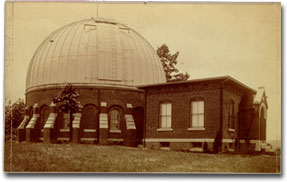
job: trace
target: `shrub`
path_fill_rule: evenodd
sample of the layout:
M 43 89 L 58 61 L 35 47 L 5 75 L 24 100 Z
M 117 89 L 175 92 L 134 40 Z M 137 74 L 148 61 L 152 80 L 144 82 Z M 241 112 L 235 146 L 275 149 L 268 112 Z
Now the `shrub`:
M 5 107 L 5 141 L 6 141 L 11 139 L 11 133 L 12 135 L 12 139 L 16 139 L 16 135 L 17 131 L 16 130 L 22 121 L 24 117 L 25 111 L 25 107 L 24 100 L 20 98 L 12 104 L 12 101 L 9 101 L 7 105 Z

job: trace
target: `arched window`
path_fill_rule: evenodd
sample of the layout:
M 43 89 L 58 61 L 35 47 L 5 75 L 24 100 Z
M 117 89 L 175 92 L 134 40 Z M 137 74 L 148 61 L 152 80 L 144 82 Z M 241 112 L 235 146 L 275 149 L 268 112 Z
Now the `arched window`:
M 120 112 L 116 109 L 115 109 L 111 111 L 110 114 L 110 130 L 120 130 Z
M 234 129 L 234 102 L 231 100 L 229 104 L 228 117 L 228 128 L 230 129 Z

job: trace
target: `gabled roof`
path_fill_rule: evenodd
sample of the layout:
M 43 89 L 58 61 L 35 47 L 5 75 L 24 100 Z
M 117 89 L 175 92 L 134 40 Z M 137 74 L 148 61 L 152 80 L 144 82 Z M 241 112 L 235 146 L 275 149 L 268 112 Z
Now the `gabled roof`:
M 235 79 L 230 76 L 226 75 L 228 76 L 211 77 L 207 78 L 196 79 L 184 81 L 173 82 L 161 83 L 158 84 L 142 85 L 136 87 L 143 89 L 146 88 L 159 86 L 172 85 L 182 84 L 193 83 L 200 82 L 213 81 L 218 80 L 227 81 L 231 81 L 244 88 L 254 93 L 255 94 L 256 92 L 257 91 L 251 88 L 239 81 Z
M 257 93 L 254 99 L 253 104 L 262 104 L 260 103 L 265 102 L 267 108 L 268 108 L 267 99 L 266 93 L 265 92 L 265 88 L 263 87 L 258 87 Z

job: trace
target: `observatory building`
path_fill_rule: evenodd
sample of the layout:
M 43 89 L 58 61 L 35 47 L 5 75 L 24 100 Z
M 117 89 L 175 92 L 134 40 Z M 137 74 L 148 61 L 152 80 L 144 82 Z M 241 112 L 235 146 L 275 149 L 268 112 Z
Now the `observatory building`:
M 120 144 L 128 146 L 140 146 L 148 148 L 160 149 L 199 151 L 234 151 L 238 150 L 251 151 L 259 151 L 265 148 L 266 133 L 267 99 L 264 88 L 259 88 L 258 92 L 229 76 L 218 77 L 167 83 L 163 67 L 153 47 L 139 33 L 125 25 L 112 20 L 101 18 L 92 18 L 71 23 L 53 32 L 40 45 L 32 58 L 28 69 L 26 83 L 26 106 L 24 119 L 18 128 L 17 141 L 55 143 L 67 142 L 80 143 L 91 143 L 104 145 L 113 144 Z M 67 83 L 71 83 L 73 87 L 80 95 L 78 99 L 82 108 L 70 118 L 70 114 L 62 112 L 57 104 L 52 102 L 53 98 L 65 87 Z

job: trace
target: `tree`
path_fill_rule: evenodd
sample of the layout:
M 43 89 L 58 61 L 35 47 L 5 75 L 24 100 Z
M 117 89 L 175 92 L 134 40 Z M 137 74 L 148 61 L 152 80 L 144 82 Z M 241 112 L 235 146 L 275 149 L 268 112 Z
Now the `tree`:
M 9 139 L 12 133 L 13 140 L 16 136 L 16 130 L 17 128 L 23 120 L 25 113 L 25 104 L 23 99 L 20 98 L 12 104 L 11 99 L 9 102 L 8 100 L 8 104 L 5 107 L 5 139 Z
M 174 66 L 177 64 L 177 60 L 176 60 L 179 54 L 178 50 L 175 54 L 171 55 L 168 46 L 165 44 L 164 44 L 157 48 L 157 53 L 162 63 L 165 73 L 167 82 L 179 81 L 183 81 L 187 80 L 190 76 L 187 72 L 183 73 L 177 73 L 180 71 Z
M 70 115 L 70 123 L 72 122 L 72 118 L 73 114 L 74 113 L 78 111 L 80 107 L 80 102 L 76 100 L 79 96 L 79 93 L 74 90 L 71 83 L 68 83 L 62 90 L 62 91 L 58 93 L 58 95 L 53 98 L 53 102 L 60 105 L 59 106 L 60 110 L 65 113 L 69 113 Z

